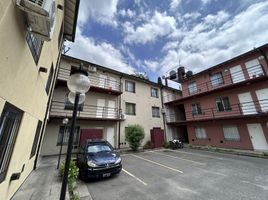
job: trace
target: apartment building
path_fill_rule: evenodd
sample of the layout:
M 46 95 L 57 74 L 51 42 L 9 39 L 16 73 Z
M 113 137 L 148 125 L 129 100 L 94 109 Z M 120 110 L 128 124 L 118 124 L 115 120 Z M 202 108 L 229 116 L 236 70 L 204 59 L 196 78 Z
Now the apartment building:
M 10 199 L 36 165 L 40 145 L 47 118 L 47 107 L 49 107 L 58 67 L 63 39 L 74 41 L 77 15 L 79 4 L 79 0 L 74 0 L 66 1 L 60 0 L 52 1 L 29 1 L 25 0 L 19 1 L 1 0 L 0 5 L 0 40 L 1 44 L 0 65 L 0 200 Z
M 88 138 L 93 139 L 102 138 L 107 140 L 116 148 L 127 148 L 128 145 L 125 139 L 125 129 L 132 124 L 139 124 L 143 126 L 145 131 L 145 138 L 142 145 L 151 139 L 151 132 L 159 133 L 164 135 L 169 133 L 165 131 L 165 126 L 162 109 L 163 105 L 162 98 L 162 89 L 167 93 L 180 93 L 180 91 L 131 75 L 123 73 L 98 65 L 65 55 L 62 55 L 59 72 L 53 98 L 47 127 L 41 152 L 42 155 L 53 155 L 59 153 L 61 141 L 63 136 L 63 152 L 66 152 L 72 114 L 73 106 L 68 100 L 67 96 L 69 92 L 66 83 L 69 77 L 71 70 L 77 68 L 81 65 L 88 71 L 91 85 L 89 92 L 87 93 L 85 102 L 79 106 L 77 123 L 77 127 L 75 135 L 74 150 L 81 140 Z M 66 127 L 61 123 L 65 117 L 69 118 L 69 123 Z
M 171 106 L 175 110 L 182 114 L 180 118 L 176 112 L 177 118 L 171 117 L 175 115 L 169 114 L 172 120 L 167 121 L 170 126 L 183 128 L 187 128 L 189 143 L 195 145 L 204 145 L 228 148 L 234 148 L 252 150 L 268 150 L 268 58 L 268 45 L 266 44 L 220 64 L 195 74 L 190 71 L 185 73 L 184 67 L 178 68 L 178 76 L 182 86 L 182 98 L 173 99 L 166 102 L 166 106 Z

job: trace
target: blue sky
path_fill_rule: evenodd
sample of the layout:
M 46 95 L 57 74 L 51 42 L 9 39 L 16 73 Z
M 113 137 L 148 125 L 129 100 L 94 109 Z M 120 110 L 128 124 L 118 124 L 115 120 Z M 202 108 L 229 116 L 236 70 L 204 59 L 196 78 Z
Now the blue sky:
M 156 81 L 158 76 L 166 75 L 170 70 L 175 69 L 180 65 L 195 72 L 200 71 L 229 59 L 242 53 L 264 44 L 268 43 L 268 0 L 80 0 L 80 5 L 75 43 L 68 42 L 65 44 L 71 48 L 67 54 L 76 57 L 110 68 L 127 73 L 142 72 L 147 74 L 151 81 Z

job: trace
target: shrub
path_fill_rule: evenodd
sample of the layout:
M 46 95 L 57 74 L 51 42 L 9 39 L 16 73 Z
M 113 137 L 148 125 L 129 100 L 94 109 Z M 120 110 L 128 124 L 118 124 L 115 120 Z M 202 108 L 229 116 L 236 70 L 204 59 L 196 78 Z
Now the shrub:
M 151 149 L 151 141 L 147 141 L 143 147 L 145 149 Z
M 170 146 L 169 142 L 165 141 L 163 143 L 163 147 L 166 148 L 170 148 Z
M 133 125 L 129 125 L 126 129 L 125 132 L 126 137 L 126 141 L 128 141 L 132 150 L 135 151 L 137 151 L 139 146 L 140 146 L 143 139 L 144 139 L 145 135 L 143 127 L 137 124 Z
M 70 196 L 70 199 L 73 200 L 79 199 L 78 195 L 75 193 L 74 192 L 75 183 L 78 177 L 79 172 L 79 168 L 76 166 L 74 161 L 72 160 L 71 159 L 70 164 L 68 176 L 68 188 Z M 59 171 L 60 169 L 60 173 L 63 177 L 65 167 L 65 163 L 64 161 L 61 165 Z

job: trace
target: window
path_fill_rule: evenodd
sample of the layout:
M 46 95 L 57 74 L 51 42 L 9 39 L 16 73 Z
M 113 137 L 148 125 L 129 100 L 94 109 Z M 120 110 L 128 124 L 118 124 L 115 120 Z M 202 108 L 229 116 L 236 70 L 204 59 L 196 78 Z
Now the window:
M 220 97 L 216 99 L 217 110 L 220 112 L 224 111 L 228 111 L 232 110 L 231 107 L 230 103 L 229 102 L 229 98 L 227 97 Z
M 196 127 L 195 130 L 196 138 L 199 139 L 207 139 L 207 135 L 204 128 L 200 127 Z
M 46 87 L 46 93 L 49 94 L 49 92 L 52 80 L 54 71 L 53 66 L 53 65 L 52 63 L 50 70 L 50 71 L 47 82 Z
M 160 108 L 158 107 L 152 107 L 152 117 L 156 117 L 159 118 L 160 116 Z
M 223 80 L 222 73 L 220 72 L 215 74 L 214 74 L 210 76 L 210 79 L 212 87 L 216 87 L 221 85 L 225 82 Z
M 38 142 L 41 131 L 42 122 L 40 121 L 39 120 L 37 126 L 34 139 L 31 152 L 30 157 L 31 158 L 35 155 Z
M 65 98 L 65 102 L 64 109 L 67 110 L 73 110 L 74 108 L 74 104 L 69 101 L 68 97 L 68 93 L 67 93 Z M 83 109 L 84 103 L 80 103 L 82 104 L 78 104 L 78 111 L 83 111 Z
M 130 115 L 136 115 L 136 104 L 132 103 L 126 103 L 126 109 L 125 114 Z
M 69 134 L 71 129 L 69 126 L 60 126 L 60 128 L 57 142 L 57 146 L 61 145 L 62 138 L 63 136 L 63 145 L 67 145 L 68 143 L 69 138 Z M 73 144 L 74 145 L 78 145 L 79 137 L 79 133 L 80 127 L 76 127 L 74 135 Z
M 29 31 L 27 31 L 26 38 L 26 40 L 30 49 L 31 52 L 34 60 L 37 65 L 40 56 L 43 44 L 43 41 L 36 37 Z
M 151 88 L 151 97 L 155 97 L 158 98 L 158 89 L 156 88 Z
M 188 90 L 190 94 L 196 93 L 197 91 L 197 86 L 196 82 L 191 82 L 193 83 L 188 84 Z
M 18 131 L 22 116 L 22 111 L 7 103 L 6 103 L 0 118 L 0 183 L 5 180 L 5 178 L 9 165 L 9 164 L 13 149 L 16 139 Z
M 202 112 L 201 108 L 200 103 L 194 103 L 196 104 L 192 104 L 192 115 L 198 115 L 202 114 Z
M 240 136 L 238 130 L 236 126 L 224 126 L 223 129 L 224 135 L 224 139 L 230 141 L 240 141 Z
M 135 83 L 130 81 L 127 81 L 126 79 L 125 84 L 125 91 L 126 91 L 130 92 L 135 93 Z
M 62 44 L 62 39 L 63 39 L 63 23 L 61 24 L 61 28 L 58 36 L 58 49 L 60 50 L 61 47 L 61 44 Z M 61 52 L 61 51 L 60 52 Z

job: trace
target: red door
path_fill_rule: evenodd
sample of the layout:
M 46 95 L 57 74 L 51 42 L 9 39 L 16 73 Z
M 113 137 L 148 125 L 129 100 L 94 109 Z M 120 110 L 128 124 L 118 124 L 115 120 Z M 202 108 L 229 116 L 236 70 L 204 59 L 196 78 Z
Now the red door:
M 152 147 L 154 148 L 158 148 L 163 146 L 164 140 L 164 131 L 160 128 L 154 128 L 150 130 L 151 134 L 151 139 Z
M 103 137 L 103 130 L 101 129 L 81 129 L 80 136 L 80 144 L 84 142 L 85 140 L 90 139 L 102 139 Z

